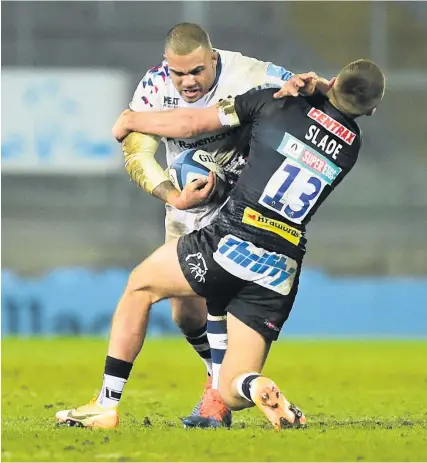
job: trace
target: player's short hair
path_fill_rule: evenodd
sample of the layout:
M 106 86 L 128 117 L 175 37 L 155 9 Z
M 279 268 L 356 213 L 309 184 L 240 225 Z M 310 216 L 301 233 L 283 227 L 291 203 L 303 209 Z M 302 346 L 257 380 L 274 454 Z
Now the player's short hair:
M 203 47 L 211 50 L 212 48 L 211 42 L 208 33 L 197 24 L 186 22 L 181 23 L 177 24 L 168 32 L 165 43 L 165 50 L 169 49 L 178 55 L 187 55 L 199 47 Z
M 342 69 L 338 75 L 333 88 L 334 94 L 341 109 L 345 112 L 352 114 L 361 115 L 366 113 L 377 105 L 383 97 L 385 89 L 385 77 L 382 71 L 374 62 L 364 59 L 360 59 L 349 64 Z

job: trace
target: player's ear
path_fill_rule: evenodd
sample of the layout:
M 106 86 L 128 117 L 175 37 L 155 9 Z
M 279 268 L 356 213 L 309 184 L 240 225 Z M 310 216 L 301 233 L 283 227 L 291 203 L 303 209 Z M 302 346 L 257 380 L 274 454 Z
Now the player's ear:
M 376 111 L 376 107 L 374 107 L 365 114 L 366 116 L 370 116 L 374 115 Z
M 331 89 L 334 85 L 335 83 L 337 78 L 335 77 L 333 77 L 329 82 L 329 89 Z
M 216 66 L 218 61 L 218 52 L 217 52 L 213 50 L 212 53 L 212 62 L 213 66 Z

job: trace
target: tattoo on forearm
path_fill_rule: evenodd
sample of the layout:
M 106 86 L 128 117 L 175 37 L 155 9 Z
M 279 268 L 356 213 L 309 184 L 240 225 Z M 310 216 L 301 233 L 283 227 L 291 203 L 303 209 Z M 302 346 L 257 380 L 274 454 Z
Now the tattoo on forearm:
M 159 143 L 158 137 L 132 132 L 123 141 L 122 146 L 125 163 L 125 167 L 131 179 L 143 189 L 151 194 L 155 187 L 168 180 L 168 177 L 160 165 L 156 161 L 154 156 Z
M 168 197 L 169 193 L 176 190 L 176 189 L 173 184 L 169 181 L 165 181 L 160 184 L 152 191 L 152 195 L 164 201 L 165 202 L 167 202 Z

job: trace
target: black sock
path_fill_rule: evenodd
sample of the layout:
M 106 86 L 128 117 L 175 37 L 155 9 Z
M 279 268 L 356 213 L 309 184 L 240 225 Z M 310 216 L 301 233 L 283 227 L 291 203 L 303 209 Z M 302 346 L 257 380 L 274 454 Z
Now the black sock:
M 120 378 L 127 380 L 129 378 L 133 365 L 133 363 L 111 357 L 107 355 L 105 363 L 104 374 Z
M 209 376 L 210 374 L 211 376 L 212 364 L 211 350 L 210 348 L 207 335 L 207 323 L 200 328 L 191 332 L 184 332 L 187 341 L 199 355 L 205 364 L 207 368 Z
M 118 406 L 121 398 L 124 387 L 130 375 L 133 364 L 107 355 L 106 359 L 104 371 L 102 388 L 97 400 L 97 403 L 103 407 Z

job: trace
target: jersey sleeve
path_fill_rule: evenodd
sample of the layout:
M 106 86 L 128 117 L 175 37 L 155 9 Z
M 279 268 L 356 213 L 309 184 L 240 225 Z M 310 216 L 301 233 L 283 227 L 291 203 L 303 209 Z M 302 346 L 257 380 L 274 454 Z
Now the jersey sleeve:
M 154 110 L 163 110 L 163 101 L 165 93 L 167 76 L 168 76 L 168 70 L 166 65 L 163 61 L 163 63 L 150 69 L 142 79 L 134 93 L 132 100 L 129 105 L 129 107 L 132 111 L 139 112 Z
M 278 66 L 272 63 L 268 63 L 265 73 L 265 82 L 263 83 L 275 85 L 282 88 L 284 82 L 288 81 L 294 74 L 294 73 L 288 70 L 281 66 Z
M 143 189 L 151 194 L 162 183 L 169 180 L 168 176 L 155 159 L 155 155 L 159 144 L 160 138 L 156 136 L 133 132 L 127 136 L 122 146 L 125 162 L 125 167 L 130 177 Z M 168 71 L 167 65 L 164 61 L 161 65 L 151 68 L 145 75 L 139 84 L 129 105 L 130 109 L 135 112 L 158 111 L 163 109 L 164 97 L 166 94 Z

